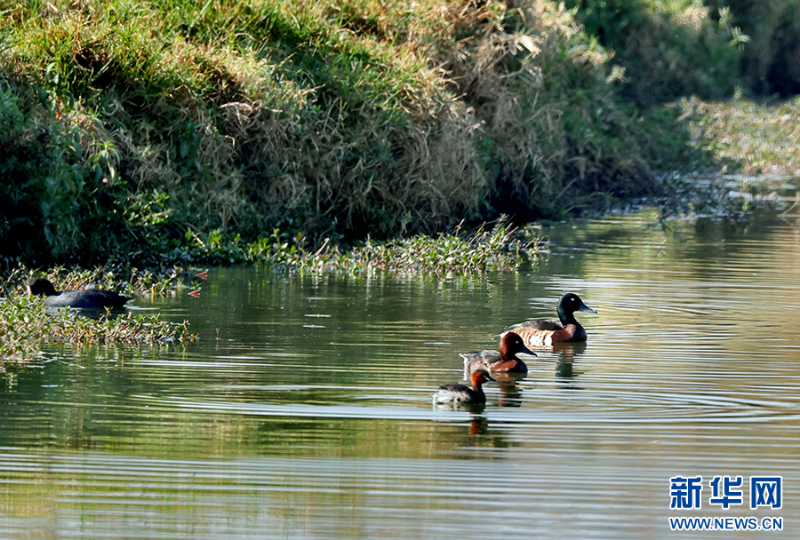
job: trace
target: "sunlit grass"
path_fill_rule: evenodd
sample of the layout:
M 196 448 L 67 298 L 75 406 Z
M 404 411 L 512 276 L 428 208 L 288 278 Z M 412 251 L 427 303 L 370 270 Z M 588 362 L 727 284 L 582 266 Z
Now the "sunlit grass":
M 210 261 L 217 264 L 253 263 L 258 262 L 270 264 L 277 270 L 293 273 L 334 273 L 352 275 L 373 275 L 383 273 L 416 274 L 472 274 L 493 271 L 517 270 L 524 263 L 534 264 L 544 242 L 538 235 L 534 227 L 527 227 L 521 230 L 508 227 L 504 220 L 500 220 L 491 229 L 485 226 L 470 234 L 455 232 L 438 236 L 418 235 L 405 239 L 385 241 L 367 239 L 347 248 L 326 241 L 316 248 L 309 246 L 302 234 L 291 236 L 276 230 L 271 235 L 248 244 L 238 237 L 227 238 L 217 231 L 204 240 L 193 234 L 186 234 L 186 244 L 171 254 L 187 264 Z
M 706 146 L 721 163 L 728 163 L 730 169 L 755 174 L 777 174 L 800 175 L 800 154 L 797 150 L 800 146 L 800 99 L 769 102 L 762 102 L 741 98 L 727 101 L 711 102 L 687 100 L 682 104 L 692 119 L 692 129 L 696 131 L 695 144 Z

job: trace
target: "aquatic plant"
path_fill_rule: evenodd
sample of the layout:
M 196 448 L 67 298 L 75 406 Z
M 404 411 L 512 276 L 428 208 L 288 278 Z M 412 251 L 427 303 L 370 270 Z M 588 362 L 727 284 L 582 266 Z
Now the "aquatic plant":
M 408 274 L 443 273 L 465 274 L 517 269 L 522 263 L 533 263 L 545 243 L 537 233 L 536 227 L 529 225 L 522 229 L 510 228 L 504 216 L 490 228 L 485 224 L 473 233 L 463 233 L 458 229 L 451 233 L 436 236 L 420 235 L 398 240 L 367 240 L 348 247 L 326 240 L 317 248 L 311 248 L 306 237 L 301 234 L 291 235 L 275 229 L 270 236 L 247 243 L 238 235 L 227 237 L 219 231 L 213 231 L 204 239 L 196 233 L 187 233 L 182 244 L 166 255 L 170 260 L 184 264 L 228 264 L 260 262 L 270 264 L 278 271 L 294 273 L 325 273 L 370 274 L 387 272 Z
M 2 285 L 2 297 L 0 301 L 0 365 L 5 361 L 21 362 L 35 357 L 40 354 L 42 343 L 46 341 L 61 341 L 77 346 L 98 344 L 136 346 L 191 342 L 198 338 L 190 330 L 188 321 L 176 323 L 161 320 L 159 315 L 136 315 L 132 312 L 122 315 L 108 312 L 97 317 L 82 316 L 69 309 L 47 310 L 42 299 L 27 294 L 26 286 L 32 276 L 41 274 L 24 268 L 17 268 L 0 281 Z M 121 285 L 113 273 L 103 269 L 66 271 L 62 268 L 55 268 L 45 275 L 61 288 L 69 289 L 91 284 L 112 288 Z M 151 271 L 140 272 L 135 270 L 129 274 L 130 278 L 122 288 L 127 292 L 134 291 L 138 294 L 163 294 L 175 289 L 177 285 L 167 286 L 175 277 L 156 278 Z

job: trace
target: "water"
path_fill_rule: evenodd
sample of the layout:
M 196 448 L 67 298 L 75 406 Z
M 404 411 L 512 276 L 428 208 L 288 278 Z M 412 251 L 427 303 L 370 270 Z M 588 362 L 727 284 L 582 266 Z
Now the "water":
M 184 349 L 48 348 L 46 361 L 0 374 L 0 538 L 438 538 L 709 538 L 710 532 L 670 532 L 668 517 L 730 516 L 781 517 L 785 531 L 797 530 L 800 428 L 800 230 L 796 216 L 763 215 L 735 228 L 711 221 L 657 225 L 653 210 L 549 229 L 553 253 L 533 271 L 471 278 L 286 278 L 263 268 L 212 269 L 199 298 L 136 300 L 137 309 L 155 309 L 171 320 L 188 319 L 202 340 Z M 527 376 L 515 384 L 487 385 L 488 406 L 481 412 L 439 410 L 429 403 L 436 386 L 462 379 L 462 362 L 456 353 L 493 347 L 503 327 L 530 317 L 551 317 L 563 291 L 576 291 L 598 315 L 578 314 L 589 334 L 589 344 L 539 350 Z M 783 476 L 783 508 L 749 509 L 749 476 Z M 703 476 L 701 510 L 670 510 L 670 477 Z M 725 510 L 709 503 L 711 477 L 743 476 L 744 503 Z M 760 533 L 722 533 L 748 539 Z

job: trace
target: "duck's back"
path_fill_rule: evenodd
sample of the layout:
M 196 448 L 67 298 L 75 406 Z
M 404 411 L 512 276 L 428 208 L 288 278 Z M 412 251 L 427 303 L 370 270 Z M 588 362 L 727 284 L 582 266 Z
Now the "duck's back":
M 480 352 L 466 353 L 459 353 L 464 360 L 466 373 L 471 373 L 480 369 L 484 369 L 492 371 L 511 372 L 525 372 L 528 370 L 526 364 L 517 358 L 513 358 L 508 360 L 503 361 L 499 351 L 491 350 L 485 350 Z
M 507 328 L 506 331 L 513 331 L 519 333 L 518 330 L 524 328 L 529 328 L 533 330 L 553 331 L 562 330 L 565 328 L 559 320 L 529 320 Z
M 467 386 L 460 384 L 448 384 L 440 386 L 439 390 L 434 395 L 433 400 L 435 404 L 449 404 L 472 403 L 485 403 L 486 398 L 484 392 L 478 392 Z
M 491 350 L 484 350 L 484 351 L 468 353 L 458 353 L 464 360 L 469 372 L 472 372 L 482 368 L 485 369 L 500 360 L 501 358 L 499 351 Z
M 47 306 L 60 308 L 67 307 L 85 309 L 103 309 L 107 308 L 116 309 L 122 308 L 129 299 L 111 291 L 91 290 L 66 291 L 46 297 L 44 301 Z

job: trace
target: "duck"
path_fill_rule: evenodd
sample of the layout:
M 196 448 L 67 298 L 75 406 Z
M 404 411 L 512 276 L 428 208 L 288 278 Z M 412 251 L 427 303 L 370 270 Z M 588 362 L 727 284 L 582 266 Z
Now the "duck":
M 123 296 L 111 291 L 94 289 L 57 292 L 51 282 L 44 278 L 35 278 L 29 284 L 28 288 L 31 295 L 38 296 L 44 296 L 44 302 L 47 307 L 62 308 L 68 307 L 72 308 L 95 309 L 122 309 L 124 305 L 130 298 Z
M 470 375 L 470 381 L 471 387 L 460 384 L 452 384 L 442 385 L 433 395 L 433 404 L 440 404 L 459 405 L 466 404 L 484 404 L 486 401 L 486 396 L 482 388 L 483 384 L 488 381 L 496 381 L 485 369 L 479 369 Z
M 558 343 L 587 342 L 587 332 L 575 318 L 574 313 L 580 311 L 597 314 L 595 310 L 587 306 L 576 294 L 570 292 L 563 295 L 558 302 L 557 311 L 559 320 L 530 320 L 507 328 L 503 335 L 510 331 L 520 335 L 527 346 L 550 345 Z
M 458 354 L 464 359 L 465 372 L 471 373 L 479 369 L 485 369 L 491 372 L 528 372 L 527 364 L 516 356 L 519 352 L 534 356 L 539 356 L 527 348 L 521 336 L 514 332 L 503 333 L 499 346 L 499 351 L 491 350 L 485 350 L 480 352 L 462 353 Z

